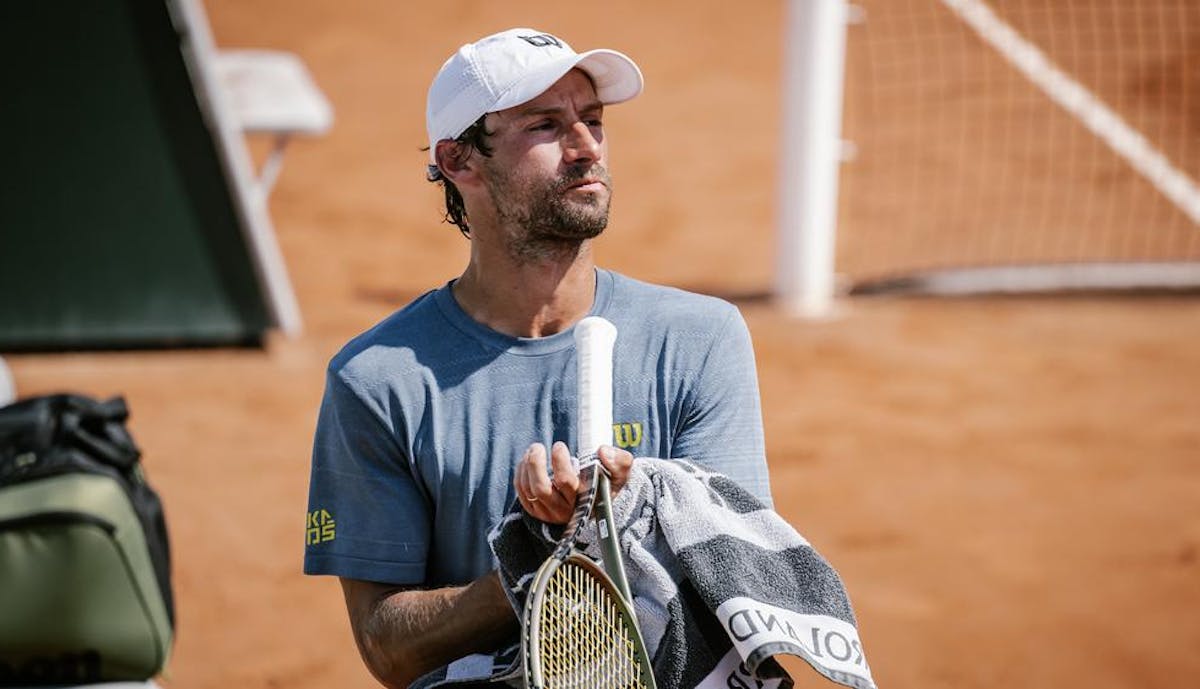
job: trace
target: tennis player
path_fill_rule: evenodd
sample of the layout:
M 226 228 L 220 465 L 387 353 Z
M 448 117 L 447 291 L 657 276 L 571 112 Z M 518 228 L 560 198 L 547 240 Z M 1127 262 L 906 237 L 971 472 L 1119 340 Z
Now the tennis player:
M 469 238 L 470 259 L 460 276 L 418 298 L 347 344 L 330 362 L 314 443 L 304 569 L 307 574 L 339 576 L 358 648 L 368 669 L 386 687 L 407 687 L 421 675 L 473 652 L 487 652 L 515 639 L 519 624 L 496 574 L 486 535 L 517 499 L 532 516 L 563 524 L 572 511 L 577 480 L 569 458 L 576 439 L 573 325 L 587 315 L 604 316 L 619 328 L 613 377 L 615 446 L 600 453 L 618 493 L 637 457 L 685 457 L 730 477 L 770 505 L 754 357 L 748 330 L 737 308 L 724 301 L 638 281 L 597 267 L 591 241 L 606 229 L 613 190 L 604 120 L 605 107 L 635 98 L 643 88 L 642 74 L 631 58 L 610 49 L 576 53 L 561 37 L 521 27 L 462 46 L 439 70 L 428 92 L 429 178 L 444 188 L 447 220 Z

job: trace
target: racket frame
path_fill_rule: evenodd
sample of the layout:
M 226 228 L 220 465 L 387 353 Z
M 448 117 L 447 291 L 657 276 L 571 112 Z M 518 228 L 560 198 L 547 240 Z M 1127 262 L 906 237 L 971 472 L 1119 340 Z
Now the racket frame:
M 620 551 L 619 539 L 612 508 L 608 475 L 602 470 L 597 473 L 597 492 L 594 509 L 599 531 L 601 552 L 605 571 L 627 603 L 632 606 L 633 598 L 626 574 L 622 555 Z

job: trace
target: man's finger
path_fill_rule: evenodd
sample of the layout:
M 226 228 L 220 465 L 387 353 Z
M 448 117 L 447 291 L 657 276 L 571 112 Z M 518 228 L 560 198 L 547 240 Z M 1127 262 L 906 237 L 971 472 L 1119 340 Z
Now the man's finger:
M 557 493 L 567 501 L 572 509 L 578 489 L 579 483 L 578 473 L 573 464 L 569 450 L 563 442 L 556 442 L 552 448 L 551 461 L 553 472 L 553 486 Z
M 539 443 L 534 443 L 528 449 L 517 466 L 514 484 L 520 499 L 528 512 L 541 499 L 537 487 L 538 481 L 537 476 L 539 472 L 545 475 L 545 447 Z
M 533 495 L 543 500 L 554 497 L 554 490 L 546 459 L 545 448 L 539 444 L 538 451 L 530 464 L 530 473 Z
M 633 455 L 625 450 L 606 445 L 600 447 L 598 451 L 598 459 L 609 475 L 611 490 L 614 495 L 622 489 L 626 483 L 633 461 Z

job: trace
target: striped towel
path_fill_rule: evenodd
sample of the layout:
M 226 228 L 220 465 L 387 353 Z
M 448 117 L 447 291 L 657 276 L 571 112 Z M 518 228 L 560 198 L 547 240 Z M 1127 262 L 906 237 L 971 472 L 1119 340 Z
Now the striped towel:
M 857 689 L 875 689 L 850 602 L 838 573 L 785 520 L 725 476 L 708 472 L 686 461 L 637 458 L 627 484 L 612 503 L 635 607 L 659 689 L 787 688 L 793 681 L 773 657 L 784 653 L 800 657 L 829 680 Z M 556 546 L 562 531 L 527 516 L 518 504 L 489 536 L 501 576 L 516 611 L 524 608 L 527 588 L 539 566 Z M 421 687 L 462 687 L 483 681 L 520 685 L 519 647 L 494 656 L 471 656 L 432 674 Z M 579 549 L 600 561 L 595 523 L 577 533 Z

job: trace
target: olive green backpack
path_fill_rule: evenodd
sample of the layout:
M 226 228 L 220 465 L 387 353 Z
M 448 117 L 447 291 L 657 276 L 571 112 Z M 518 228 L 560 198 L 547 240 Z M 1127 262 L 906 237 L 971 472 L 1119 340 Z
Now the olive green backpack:
M 146 482 L 139 460 L 140 452 L 124 426 L 129 412 L 122 397 L 99 401 L 80 395 L 62 394 L 31 398 L 0 408 L 0 686 L 60 685 L 149 679 L 162 672 L 173 641 L 174 613 L 167 534 L 160 498 Z

